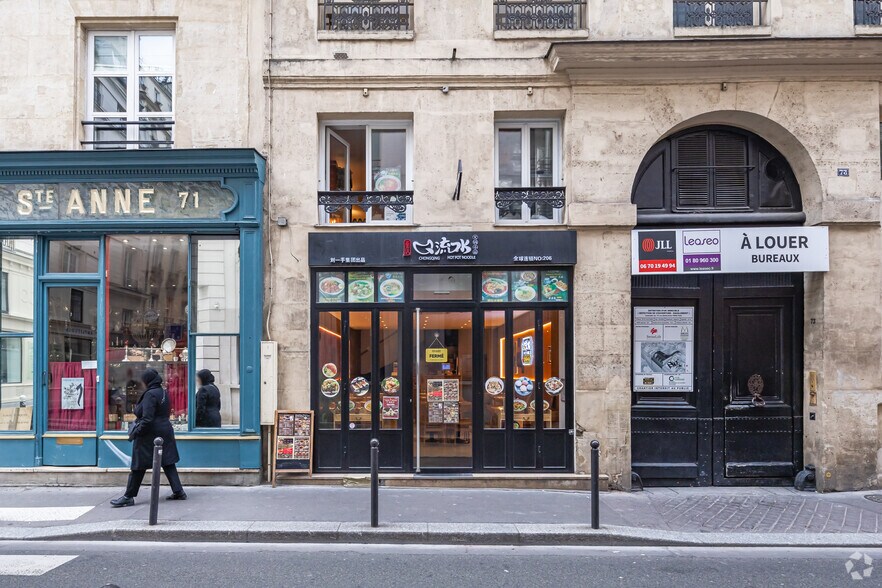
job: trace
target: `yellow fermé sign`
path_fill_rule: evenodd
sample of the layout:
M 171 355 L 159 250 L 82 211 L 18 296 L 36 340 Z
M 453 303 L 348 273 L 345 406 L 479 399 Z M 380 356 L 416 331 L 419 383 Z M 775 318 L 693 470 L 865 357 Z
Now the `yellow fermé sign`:
M 431 363 L 443 363 L 447 362 L 448 358 L 448 350 L 445 348 L 426 348 L 426 362 Z

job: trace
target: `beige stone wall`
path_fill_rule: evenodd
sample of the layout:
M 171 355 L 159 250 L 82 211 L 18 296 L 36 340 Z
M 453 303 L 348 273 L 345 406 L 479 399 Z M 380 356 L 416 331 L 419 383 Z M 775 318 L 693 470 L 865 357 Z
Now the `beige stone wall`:
M 175 141 L 176 148 L 229 147 L 262 147 L 264 93 L 260 79 L 265 36 L 263 3 L 244 0 L 135 0 L 72 0 L 43 2 L 0 1 L 0 22 L 6 23 L 6 33 L 0 37 L 0 150 L 50 150 L 79 149 L 84 115 L 86 111 L 84 81 L 86 70 L 86 32 L 91 29 L 135 30 L 174 27 L 176 36 Z

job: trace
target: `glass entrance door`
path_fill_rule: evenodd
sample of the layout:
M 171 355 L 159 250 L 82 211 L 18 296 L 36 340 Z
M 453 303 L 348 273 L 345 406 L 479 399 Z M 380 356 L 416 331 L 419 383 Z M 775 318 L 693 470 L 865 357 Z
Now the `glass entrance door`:
M 44 465 L 97 465 L 96 423 L 98 410 L 97 389 L 99 383 L 98 298 L 98 286 L 93 284 L 49 286 L 44 288 L 45 309 L 43 363 L 42 375 L 46 401 L 45 430 L 43 442 Z
M 474 342 L 473 312 L 457 310 L 423 312 L 418 308 L 414 314 L 415 340 L 414 403 L 417 408 L 414 412 L 415 445 L 414 449 L 415 469 L 467 469 L 473 466 L 473 404 Z

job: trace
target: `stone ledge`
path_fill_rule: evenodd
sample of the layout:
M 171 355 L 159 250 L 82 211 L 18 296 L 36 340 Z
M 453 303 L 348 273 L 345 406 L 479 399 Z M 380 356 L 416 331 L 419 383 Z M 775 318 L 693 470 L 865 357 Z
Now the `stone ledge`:
M 736 26 L 734 27 L 674 27 L 673 37 L 677 38 L 721 38 L 744 37 L 769 37 L 773 34 L 770 26 Z
M 316 32 L 318 42 L 329 41 L 352 41 L 356 42 L 371 41 L 409 41 L 414 39 L 414 31 L 332 31 L 320 30 Z
M 495 30 L 493 36 L 494 40 L 558 40 L 587 39 L 590 32 L 586 29 L 573 29 L 571 30 Z

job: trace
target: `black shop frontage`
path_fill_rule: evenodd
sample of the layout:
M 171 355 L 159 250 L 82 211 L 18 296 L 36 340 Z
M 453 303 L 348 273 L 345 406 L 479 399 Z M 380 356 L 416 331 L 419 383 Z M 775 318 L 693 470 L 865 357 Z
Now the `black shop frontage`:
M 381 469 L 402 472 L 572 472 L 574 459 L 573 410 L 573 267 L 576 262 L 576 234 L 570 231 L 498 231 L 490 232 L 455 232 L 311 233 L 308 243 L 311 272 L 311 404 L 316 416 L 315 460 L 318 473 L 369 469 L 371 438 L 379 439 Z

